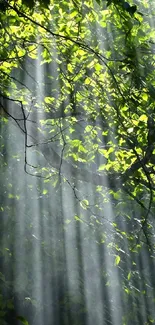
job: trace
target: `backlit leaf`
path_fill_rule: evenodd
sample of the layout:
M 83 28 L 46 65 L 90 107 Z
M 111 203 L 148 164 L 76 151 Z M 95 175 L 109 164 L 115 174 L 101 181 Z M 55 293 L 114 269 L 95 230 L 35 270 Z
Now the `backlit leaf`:
M 115 260 L 115 266 L 117 266 L 120 262 L 121 259 L 119 255 L 116 255 Z

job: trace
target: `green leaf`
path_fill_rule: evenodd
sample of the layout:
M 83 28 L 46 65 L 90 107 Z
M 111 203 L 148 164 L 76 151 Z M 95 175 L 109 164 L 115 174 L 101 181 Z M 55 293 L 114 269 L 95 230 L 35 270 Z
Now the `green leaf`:
M 80 222 L 83 223 L 83 219 L 82 221 L 81 218 L 79 216 L 75 215 L 74 218 L 75 220 Z
M 130 294 L 130 290 L 127 288 L 125 288 L 124 291 L 128 294 Z
M 145 114 L 142 114 L 139 119 L 140 120 L 138 121 L 147 122 L 148 118 Z
M 148 94 L 147 93 L 143 93 L 142 96 L 142 97 L 144 101 L 148 101 Z
M 44 99 L 45 103 L 50 104 L 55 100 L 54 98 L 50 97 L 45 97 Z
M 42 194 L 45 195 L 49 192 L 48 191 L 47 189 L 43 189 L 43 190 Z
M 94 66 L 95 70 L 97 71 L 101 71 L 102 67 L 103 66 L 98 63 L 97 62 Z
M 87 208 L 89 205 L 89 201 L 87 200 L 82 200 L 80 203 L 80 204 L 83 209 L 87 209 Z
M 70 19 L 71 18 L 77 17 L 77 13 L 78 15 L 77 11 L 73 11 L 70 15 Z
M 119 264 L 121 259 L 119 255 L 116 255 L 115 260 L 115 266 Z
M 103 164 L 99 166 L 98 171 L 102 171 L 105 170 L 106 166 L 107 165 Z
M 128 274 L 127 278 L 128 278 L 129 281 L 131 277 L 131 270 Z

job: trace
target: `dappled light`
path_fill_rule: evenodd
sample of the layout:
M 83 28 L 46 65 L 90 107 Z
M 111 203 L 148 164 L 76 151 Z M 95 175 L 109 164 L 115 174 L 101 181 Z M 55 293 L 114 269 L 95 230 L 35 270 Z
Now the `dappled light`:
M 146 325 L 155 324 L 155 225 L 154 221 L 155 205 L 155 110 L 155 87 L 154 24 L 155 2 L 148 0 L 139 1 L 109 0 L 60 1 L 46 0 L 35 1 L 31 0 L 6 1 L 1 0 L 0 5 L 1 42 L 3 46 L 0 51 L 0 157 L 1 161 L 0 216 L 0 325 Z

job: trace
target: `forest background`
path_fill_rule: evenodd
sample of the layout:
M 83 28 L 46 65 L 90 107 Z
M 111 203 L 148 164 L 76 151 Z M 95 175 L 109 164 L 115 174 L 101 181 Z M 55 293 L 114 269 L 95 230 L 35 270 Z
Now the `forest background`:
M 155 280 L 154 276 L 155 240 L 154 218 L 155 208 L 155 30 L 154 22 L 155 2 L 150 0 L 132 1 L 116 0 L 52 1 L 0 0 L 0 7 L 0 109 L 1 200 L 0 239 L 0 321 L 2 325 L 26 324 L 35 325 L 98 325 L 107 324 L 118 325 L 155 324 Z

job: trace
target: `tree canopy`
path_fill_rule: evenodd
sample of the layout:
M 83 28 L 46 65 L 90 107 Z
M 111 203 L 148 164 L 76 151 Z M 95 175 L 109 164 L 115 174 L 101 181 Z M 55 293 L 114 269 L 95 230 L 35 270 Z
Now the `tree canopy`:
M 118 268 L 121 289 L 117 289 L 117 284 L 108 283 L 109 269 L 102 276 L 107 286 L 112 286 L 119 291 L 125 306 L 130 305 L 134 312 L 124 310 L 122 317 L 122 325 L 155 323 L 155 315 L 153 310 L 155 285 L 153 277 L 154 265 L 155 162 L 155 44 L 154 40 L 155 34 L 154 21 L 155 3 L 147 0 L 136 1 L 112 0 L 56 1 L 58 0 L 0 1 L 0 38 L 3 45 L 0 50 L 1 167 L 3 171 L 1 192 L 2 233 L 7 233 L 8 243 L 2 244 L 1 255 L 10 254 L 6 258 L 6 264 L 11 263 L 14 250 L 11 246 L 15 240 L 11 232 L 16 223 L 17 208 L 24 199 L 23 189 L 21 185 L 15 186 L 16 179 L 25 173 L 27 177 L 26 186 L 32 191 L 32 195 L 26 191 L 27 203 L 32 197 L 35 202 L 40 198 L 42 215 L 47 215 L 51 192 L 53 201 L 58 202 L 62 200 L 62 187 L 74 199 L 75 213 L 69 208 L 65 226 L 61 224 L 59 231 L 61 242 L 64 246 L 63 230 L 69 226 L 72 221 L 84 228 L 86 243 L 93 240 L 101 253 L 103 245 L 112 259 L 114 268 Z M 27 251 L 32 246 L 30 234 L 33 223 L 32 215 L 26 226 Z M 52 244 L 45 240 L 42 249 L 47 258 Z M 5 319 L 5 311 L 8 301 L 4 306 L 0 299 L 0 316 Z M 27 290 L 20 279 L 19 286 L 21 291 Z M 141 309 L 140 304 L 146 308 L 145 318 Z M 5 280 L 3 269 L 0 274 L 4 285 Z M 37 186 L 37 194 L 33 192 L 33 186 Z M 8 217 L 7 222 L 3 219 L 6 212 Z M 19 321 L 26 325 L 25 317 Z M 34 210 L 29 206 L 29 216 Z M 19 171 L 17 166 L 19 159 L 21 161 Z M 80 248 L 80 234 L 77 242 Z M 146 266 L 143 259 L 150 262 Z M 116 314 L 117 305 L 113 307 Z M 54 253 L 58 254 L 59 246 Z M 12 172 L 17 178 L 12 178 Z M 57 210 L 53 207 L 55 216 Z M 63 267 L 59 266 L 63 274 Z M 77 325 L 76 321 L 71 323 Z

